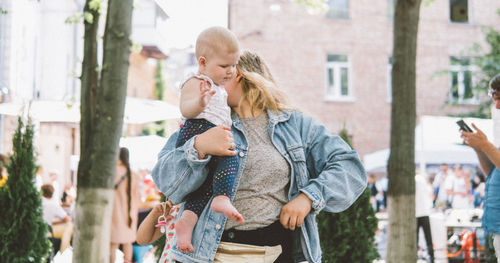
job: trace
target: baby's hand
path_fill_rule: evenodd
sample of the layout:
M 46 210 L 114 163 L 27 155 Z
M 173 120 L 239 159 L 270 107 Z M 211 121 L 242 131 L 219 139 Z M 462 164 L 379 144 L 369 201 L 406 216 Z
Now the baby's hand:
M 206 107 L 211 98 L 215 93 L 216 92 L 215 90 L 211 90 L 211 88 L 208 84 L 206 80 L 202 80 L 204 81 L 200 82 L 200 100 L 199 102 L 201 107 Z

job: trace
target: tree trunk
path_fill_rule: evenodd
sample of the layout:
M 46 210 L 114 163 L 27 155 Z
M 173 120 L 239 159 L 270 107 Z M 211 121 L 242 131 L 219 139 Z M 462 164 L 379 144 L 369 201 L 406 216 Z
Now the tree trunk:
M 130 49 L 130 42 L 129 38 L 131 30 L 132 0 L 109 0 L 108 5 L 103 45 L 104 49 L 102 66 L 99 73 L 97 58 L 97 33 L 99 17 L 98 9 L 92 9 L 90 5 L 91 0 L 87 0 L 84 11 L 93 15 L 93 20 L 85 20 L 84 57 L 82 64 L 81 87 L 81 145 L 80 160 L 78 170 L 78 188 L 77 201 L 75 209 L 76 223 L 74 238 L 74 245 L 73 262 L 109 262 L 110 230 L 114 188 L 113 183 L 118 153 L 119 141 L 122 131 L 123 119 L 127 84 Z
M 389 185 L 388 190 L 389 228 L 386 262 L 390 263 L 409 262 L 417 262 L 415 203 L 415 141 L 416 103 L 416 52 L 418 25 L 421 0 L 396 0 L 394 23 L 393 64 L 392 73 L 392 101 L 391 134 L 391 152 L 388 164 Z

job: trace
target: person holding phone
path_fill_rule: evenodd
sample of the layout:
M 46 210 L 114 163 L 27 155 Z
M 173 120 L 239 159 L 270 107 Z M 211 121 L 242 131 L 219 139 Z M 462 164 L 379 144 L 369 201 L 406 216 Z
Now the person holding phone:
M 500 149 L 495 147 L 491 142 L 489 142 L 485 134 L 472 122 L 472 126 L 477 132 L 468 132 L 461 129 L 461 135 L 464 140 L 464 143 L 473 148 L 477 155 L 481 169 L 486 176 L 487 174 L 484 200 L 482 222 L 483 228 L 488 232 L 493 234 L 493 242 L 498 262 L 500 263 L 500 168 Z M 489 83 L 490 90 L 489 95 L 494 101 L 496 110 L 500 110 L 500 74 L 497 74 Z

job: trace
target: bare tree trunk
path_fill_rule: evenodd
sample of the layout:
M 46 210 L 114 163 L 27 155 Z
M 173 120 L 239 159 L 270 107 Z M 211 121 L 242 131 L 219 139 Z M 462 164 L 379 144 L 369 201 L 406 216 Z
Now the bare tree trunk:
M 387 263 L 416 262 L 417 258 L 415 204 L 415 158 L 414 154 L 415 144 L 416 98 L 416 54 L 418 25 L 421 0 L 397 0 L 395 9 L 394 28 L 392 83 L 391 151 L 388 166 L 389 185 L 388 190 L 389 228 L 389 235 L 387 249 Z
M 99 17 L 99 12 L 91 8 L 89 4 L 92 0 L 87 0 L 84 11 L 93 15 L 93 21 L 85 20 L 84 58 L 82 63 L 81 90 L 81 150 L 78 171 L 78 196 L 75 210 L 76 224 L 74 239 L 74 247 L 73 262 L 109 262 L 110 229 L 113 200 L 113 182 L 115 173 L 119 143 L 122 131 L 124 109 L 128 75 L 132 6 L 132 0 L 109 0 L 108 4 L 104 42 L 104 54 L 102 66 L 99 73 L 97 58 L 97 33 Z

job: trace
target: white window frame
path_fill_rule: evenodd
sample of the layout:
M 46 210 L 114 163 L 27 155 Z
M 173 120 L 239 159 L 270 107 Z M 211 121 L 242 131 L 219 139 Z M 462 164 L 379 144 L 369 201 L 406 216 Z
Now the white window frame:
M 334 19 L 349 20 L 351 16 L 350 11 L 350 2 L 351 1 L 347 0 L 347 8 L 342 8 L 334 7 L 330 4 L 330 0 L 327 0 L 326 3 L 328 6 L 328 10 L 326 14 L 326 17 L 330 19 Z M 338 12 L 342 12 L 347 14 L 347 17 L 336 16 L 332 15 L 336 13 L 335 12 L 331 13 L 330 10 L 336 11 Z
M 392 60 L 392 56 L 389 56 L 387 68 L 387 97 L 386 101 L 389 103 L 392 103 L 392 71 L 393 65 Z
M 450 71 L 449 78 L 450 76 L 449 85 L 449 101 L 453 103 L 462 104 L 478 104 L 477 94 L 475 94 L 473 89 L 476 84 L 474 74 L 478 68 L 473 65 L 450 65 L 449 71 Z M 465 91 L 465 85 L 464 81 L 465 77 L 465 72 L 470 70 L 471 74 L 471 87 L 473 94 L 473 98 L 464 99 Z M 457 72 L 458 91 L 459 95 L 458 98 L 453 97 L 452 86 L 453 88 L 453 79 L 452 74 Z
M 397 0 L 387 0 L 387 15 L 390 22 L 392 22 L 394 21 L 395 7 L 395 1 Z
M 325 101 L 355 101 L 355 98 L 353 97 L 352 86 L 351 70 L 350 59 L 346 54 L 347 60 L 346 62 L 334 61 L 327 61 L 325 68 Z M 341 69 L 346 67 L 347 71 L 347 89 L 348 95 L 341 95 Z M 332 87 L 329 86 L 329 69 L 333 69 L 334 78 L 334 82 Z M 340 55 L 342 54 L 337 54 L 329 53 L 329 55 Z M 329 91 L 333 88 L 333 92 Z

